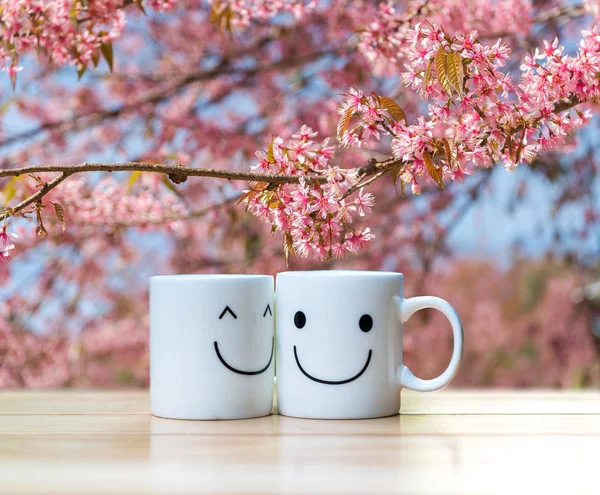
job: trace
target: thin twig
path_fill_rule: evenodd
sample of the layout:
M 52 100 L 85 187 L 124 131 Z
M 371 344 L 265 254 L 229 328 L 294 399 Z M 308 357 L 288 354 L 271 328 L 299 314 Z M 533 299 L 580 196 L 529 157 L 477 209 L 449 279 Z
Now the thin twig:
M 379 179 L 382 175 L 390 170 L 386 168 L 378 172 L 372 176 L 368 179 L 352 187 L 341 196 L 342 200 L 346 198 L 358 190 L 362 188 Z
M 46 184 L 35 193 L 19 203 L 14 207 L 7 209 L 4 213 L 0 214 L 0 221 L 16 214 L 22 211 L 29 206 L 42 199 L 45 195 L 56 187 L 71 175 L 69 172 L 64 172 Z

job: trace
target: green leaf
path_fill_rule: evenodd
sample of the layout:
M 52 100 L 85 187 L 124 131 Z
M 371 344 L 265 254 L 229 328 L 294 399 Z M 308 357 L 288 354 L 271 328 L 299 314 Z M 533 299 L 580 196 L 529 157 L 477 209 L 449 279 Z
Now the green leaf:
M 77 0 L 73 2 L 69 11 L 69 17 L 73 26 L 77 27 L 77 8 L 79 4 L 79 0 Z
M 115 379 L 120 383 L 124 384 L 128 384 L 132 382 L 134 376 L 132 372 L 130 370 L 124 369 L 119 369 L 121 370 L 117 370 L 114 374 Z
M 272 137 L 272 138 L 269 145 L 267 155 L 267 160 L 270 164 L 274 164 L 275 163 L 274 152 L 274 137 Z
M 101 50 L 104 57 L 109 67 L 110 72 L 112 73 L 113 71 L 113 47 L 112 42 L 107 42 L 109 43 L 103 43 L 101 46 Z
M 93 54 L 92 57 L 92 61 L 95 68 L 97 68 L 99 63 L 100 57 L 100 52 L 96 50 Z
M 165 186 L 171 191 L 177 195 L 179 195 L 179 192 L 172 182 L 171 182 L 167 176 L 165 176 L 162 181 Z
M 398 103 L 391 98 L 384 96 L 379 96 L 379 100 L 381 105 L 392 117 L 396 121 L 403 120 L 406 124 L 407 122 L 405 113 Z
M 4 103 L 0 105 L 0 116 L 7 112 L 14 100 L 12 98 L 8 98 Z
M 131 191 L 135 183 L 139 178 L 141 175 L 141 171 L 137 170 L 139 171 L 133 171 L 128 181 L 126 189 L 126 193 L 129 194 Z
M 13 177 L 8 181 L 4 187 L 1 192 L 2 196 L 4 197 L 5 207 L 15 195 L 17 191 L 16 187 L 16 183 L 23 177 L 18 175 L 17 177 Z
M 423 159 L 428 173 L 431 177 L 438 185 L 443 192 L 444 186 L 442 175 L 442 171 L 433 161 L 431 157 L 427 151 L 423 155 Z
M 87 69 L 87 66 L 82 64 L 78 64 L 77 69 L 78 81 L 81 80 Z

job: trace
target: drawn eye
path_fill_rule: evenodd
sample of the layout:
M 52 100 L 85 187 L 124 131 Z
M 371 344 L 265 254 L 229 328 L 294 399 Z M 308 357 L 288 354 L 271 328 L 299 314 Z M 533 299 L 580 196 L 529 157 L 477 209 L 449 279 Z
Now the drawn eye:
M 359 325 L 360 329 L 364 332 L 368 332 L 372 329 L 373 325 L 373 320 L 371 316 L 367 314 L 363 314 L 365 315 L 362 315 L 359 321 Z
M 305 314 L 301 311 L 299 311 L 295 313 L 294 318 L 294 323 L 297 328 L 300 329 L 304 327 L 306 323 L 306 318 Z
M 263 314 L 263 317 L 267 317 L 266 316 L 268 312 L 272 317 L 272 312 L 269 304 L 267 304 L 267 306 Z
M 222 313 L 220 314 L 219 319 L 221 319 L 226 315 L 224 314 L 229 313 L 234 317 L 232 318 L 237 319 L 237 317 L 235 313 L 228 307 L 230 306 L 226 306 Z

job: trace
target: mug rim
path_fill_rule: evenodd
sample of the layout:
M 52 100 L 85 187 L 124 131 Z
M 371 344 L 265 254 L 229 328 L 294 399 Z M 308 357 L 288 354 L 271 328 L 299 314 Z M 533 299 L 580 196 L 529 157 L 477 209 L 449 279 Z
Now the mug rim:
M 399 272 L 368 270 L 349 270 L 345 269 L 343 270 L 326 270 L 286 271 L 277 273 L 277 277 L 283 276 L 288 277 L 301 276 L 305 277 L 318 276 L 336 276 L 345 277 L 352 276 L 369 277 L 386 278 L 399 277 L 403 278 L 403 274 Z
M 150 280 L 250 280 L 273 279 L 273 276 L 261 274 L 171 274 L 167 275 L 155 275 L 150 277 Z

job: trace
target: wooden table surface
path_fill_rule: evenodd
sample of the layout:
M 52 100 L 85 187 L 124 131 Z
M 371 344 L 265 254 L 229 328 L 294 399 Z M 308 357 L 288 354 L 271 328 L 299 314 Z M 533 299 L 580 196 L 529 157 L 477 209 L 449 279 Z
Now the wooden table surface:
M 277 416 L 237 421 L 177 421 L 151 417 L 147 392 L 27 391 L 0 391 L 0 494 L 164 493 L 169 494 L 189 493 L 382 494 L 392 493 L 423 494 L 549 494 L 600 494 L 600 393 L 596 391 L 578 392 L 504 392 L 448 390 L 426 394 L 402 391 L 402 414 L 396 417 L 358 421 L 307 420 Z

